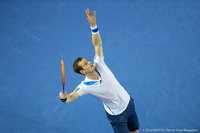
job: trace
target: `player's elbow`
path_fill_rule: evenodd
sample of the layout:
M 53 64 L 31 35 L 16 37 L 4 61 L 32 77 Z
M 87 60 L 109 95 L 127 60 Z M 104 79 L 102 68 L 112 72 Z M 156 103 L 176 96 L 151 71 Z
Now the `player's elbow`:
M 102 48 L 102 44 L 99 44 L 95 45 L 95 50 L 101 50 Z
M 102 43 L 100 42 L 96 43 L 93 43 L 93 44 L 95 48 L 96 49 L 102 47 Z

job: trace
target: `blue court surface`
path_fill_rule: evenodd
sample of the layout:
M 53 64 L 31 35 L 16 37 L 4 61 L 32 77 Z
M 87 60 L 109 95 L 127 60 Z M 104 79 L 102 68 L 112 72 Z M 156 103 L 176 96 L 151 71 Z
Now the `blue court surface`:
M 100 101 L 90 96 L 84 96 L 67 105 L 61 103 L 58 95 L 62 87 L 60 61 L 64 60 L 65 64 L 66 82 L 66 89 L 67 93 L 71 93 L 81 81 L 84 77 L 73 72 L 72 65 L 75 59 L 80 56 L 93 62 L 95 52 L 93 46 L 91 36 L 90 26 L 86 18 L 85 10 L 89 7 L 92 11 L 96 10 L 97 23 L 99 28 L 103 44 L 105 61 L 120 83 L 135 100 L 136 111 L 138 115 L 140 123 L 140 133 L 153 132 L 181 132 L 200 132 L 200 0 L 84 0 L 1 0 L 0 3 L 0 133 L 113 133 L 113 129 L 107 119 L 103 105 Z

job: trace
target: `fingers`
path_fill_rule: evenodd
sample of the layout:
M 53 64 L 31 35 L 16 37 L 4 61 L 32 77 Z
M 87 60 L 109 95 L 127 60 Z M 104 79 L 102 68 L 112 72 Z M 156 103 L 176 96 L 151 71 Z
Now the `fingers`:
M 89 9 L 88 9 L 84 11 L 86 12 L 86 13 L 88 17 L 89 15 Z
M 91 9 L 87 9 L 87 11 L 88 15 L 92 15 L 92 13 Z
M 62 100 L 63 99 L 66 97 L 66 91 L 64 95 L 61 91 L 59 94 L 59 96 Z
M 87 15 L 88 16 L 93 15 L 91 9 L 86 8 L 88 9 L 86 10 L 85 11 Z M 96 11 L 94 11 L 94 17 L 96 15 Z
M 87 16 L 88 16 L 88 12 L 89 11 L 85 10 Z
M 61 91 L 59 94 L 59 97 L 62 97 L 67 95 L 67 94 L 66 91 L 64 95 Z
M 62 91 L 61 93 L 60 91 L 60 95 L 63 95 Z M 65 93 L 66 95 L 66 92 Z

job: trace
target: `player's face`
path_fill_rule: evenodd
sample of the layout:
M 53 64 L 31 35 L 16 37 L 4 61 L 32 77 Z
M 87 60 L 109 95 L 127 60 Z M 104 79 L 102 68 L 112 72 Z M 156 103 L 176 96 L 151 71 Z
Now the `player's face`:
M 81 73 L 85 74 L 90 73 L 92 73 L 95 69 L 95 68 L 92 63 L 86 60 L 87 59 L 82 59 L 79 63 L 80 66 L 82 66 L 83 70 L 81 70 Z

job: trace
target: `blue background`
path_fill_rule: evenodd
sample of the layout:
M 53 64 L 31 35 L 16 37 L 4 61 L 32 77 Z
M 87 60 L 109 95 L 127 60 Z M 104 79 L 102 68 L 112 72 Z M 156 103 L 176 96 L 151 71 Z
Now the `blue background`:
M 5 133 L 13 132 L 20 133 L 56 133 L 60 132 L 71 133 L 109 133 L 113 132 L 112 128 L 107 120 L 103 106 L 100 101 L 90 96 L 84 96 L 67 105 L 62 104 L 59 99 L 58 95 L 61 90 L 61 83 L 60 60 L 64 60 L 65 64 L 67 93 L 72 92 L 84 77 L 74 73 L 72 67 L 74 60 L 80 56 L 92 61 L 95 53 L 92 45 L 90 28 L 85 11 L 88 7 L 96 11 L 97 22 L 102 39 L 104 51 L 105 61 L 116 77 L 134 99 L 141 127 L 140 129 L 141 133 L 146 131 L 146 129 L 196 129 L 200 130 L 200 49 L 200 0 L 109 0 L 105 1 L 99 0 L 61 0 L 53 1 L 31 0 L 27 1 L 23 0 L 14 1 L 8 0 L 1 0 L 0 3 L 0 118 L 0 132 Z

